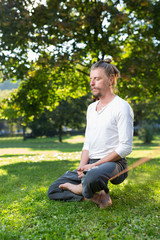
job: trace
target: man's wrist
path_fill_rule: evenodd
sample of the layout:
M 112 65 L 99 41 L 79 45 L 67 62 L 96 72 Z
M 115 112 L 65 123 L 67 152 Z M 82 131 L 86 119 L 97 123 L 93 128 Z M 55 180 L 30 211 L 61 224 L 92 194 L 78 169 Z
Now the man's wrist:
M 97 166 L 96 163 L 91 164 L 92 167 L 96 167 Z
M 80 168 L 80 172 L 82 167 L 83 169 L 84 164 L 80 164 L 78 167 L 79 170 Z
M 99 165 L 103 163 L 99 162 L 102 160 L 99 160 L 91 165 L 93 165 L 95 167 Z

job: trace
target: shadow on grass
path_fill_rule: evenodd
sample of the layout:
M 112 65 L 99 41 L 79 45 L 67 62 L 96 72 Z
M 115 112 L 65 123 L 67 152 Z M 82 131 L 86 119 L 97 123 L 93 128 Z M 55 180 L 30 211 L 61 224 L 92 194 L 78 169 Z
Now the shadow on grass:
M 31 154 L 33 153 L 29 154 L 8 154 L 0 155 L 0 158 L 4 158 L 8 157 L 6 158 L 11 157 L 12 158 L 13 157 L 17 157 L 17 158 L 21 157 L 21 158 L 29 156 L 29 157 L 32 156 L 37 156 L 37 154 Z
M 54 138 L 42 138 L 32 139 L 28 139 L 25 141 L 21 138 L 0 138 L 0 149 L 9 148 L 28 148 L 32 150 L 38 150 L 42 151 L 53 150 L 64 152 L 70 152 L 81 151 L 83 144 L 83 139 L 82 142 L 74 142 L 74 140 L 73 138 L 73 142 L 65 142 L 71 137 L 67 137 L 65 136 L 62 143 L 59 142 L 57 138 L 53 137 Z M 134 142 L 133 149 L 134 151 L 153 150 L 155 147 L 159 146 L 159 138 L 157 138 L 153 143 L 149 144 L 145 144 L 141 142 Z
M 49 181 L 55 179 L 58 177 L 66 171 L 70 169 L 75 169 L 79 161 L 59 160 L 55 161 L 42 161 L 36 162 L 30 161 L 32 162 L 23 162 L 6 165 L 0 167 L 0 169 L 6 171 L 7 174 L 4 176 L 0 176 L 1 186 L 4 185 L 13 185 L 18 187 L 24 185 L 28 187 L 28 188 L 32 188 L 32 186 L 36 186 L 37 183 L 42 184 L 46 181 L 51 182 Z
M 83 144 L 83 142 L 78 142 L 73 143 L 63 142 L 62 143 L 58 142 L 56 138 L 49 138 L 43 139 L 45 138 L 32 139 L 28 139 L 25 141 L 21 140 L 23 139 L 16 138 L 1 139 L 0 137 L 0 149 L 9 148 L 28 148 L 32 150 L 37 150 L 44 151 L 51 150 L 55 150 L 63 152 L 70 152 L 81 151 Z M 68 138 L 66 136 L 66 138 L 64 140 Z

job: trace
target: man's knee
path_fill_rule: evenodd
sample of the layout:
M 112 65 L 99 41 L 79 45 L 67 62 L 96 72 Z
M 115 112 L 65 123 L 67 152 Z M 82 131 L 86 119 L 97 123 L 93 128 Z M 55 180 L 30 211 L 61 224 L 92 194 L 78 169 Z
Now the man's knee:
M 91 170 L 87 171 L 86 175 L 83 176 L 82 180 L 84 183 L 91 184 L 97 181 L 97 174 L 96 176 L 95 171 Z
M 92 198 L 94 193 L 98 190 L 95 190 L 95 187 L 96 189 L 98 179 L 93 175 L 89 172 L 88 171 L 86 175 L 82 177 L 82 186 L 83 188 L 82 195 L 87 198 Z
M 94 195 L 93 194 L 102 190 L 106 190 L 104 191 L 108 192 L 108 186 L 107 188 L 108 180 L 109 178 L 105 176 L 102 175 L 104 174 L 100 174 L 98 170 L 97 172 L 96 169 L 91 169 L 93 170 L 88 171 L 86 175 L 82 177 L 83 194 L 86 198 L 90 198 Z
M 99 187 L 101 180 L 100 182 L 100 177 L 94 173 L 96 172 L 94 171 L 88 171 L 86 175 L 82 178 L 82 184 L 83 188 L 88 189 L 88 188 L 95 192 L 98 191 L 99 191 Z

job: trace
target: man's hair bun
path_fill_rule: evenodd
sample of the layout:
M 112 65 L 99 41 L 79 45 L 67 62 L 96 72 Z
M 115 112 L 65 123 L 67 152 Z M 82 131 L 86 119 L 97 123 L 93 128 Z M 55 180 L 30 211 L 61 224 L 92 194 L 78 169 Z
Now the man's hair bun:
M 111 56 L 107 56 L 104 60 L 104 62 L 109 63 L 113 62 L 112 61 L 112 57 Z

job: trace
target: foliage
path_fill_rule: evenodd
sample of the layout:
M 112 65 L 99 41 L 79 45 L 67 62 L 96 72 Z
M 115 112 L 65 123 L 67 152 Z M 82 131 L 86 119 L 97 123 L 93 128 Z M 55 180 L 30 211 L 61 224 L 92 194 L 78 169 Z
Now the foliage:
M 110 193 L 113 203 L 112 207 L 101 211 L 94 203 L 87 201 L 66 203 L 50 201 L 47 196 L 47 191 L 50 184 L 66 171 L 75 169 L 79 165 L 80 153 L 84 138 L 80 136 L 70 138 L 66 137 L 63 143 L 58 143 L 58 138 L 47 138 L 31 139 L 25 142 L 20 138 L 1 138 L 0 141 L 1 154 L 0 159 L 0 211 L 0 238 L 5 240 L 22 239 L 34 240 L 39 239 L 49 240 L 64 239 L 68 240 L 73 239 L 100 239 L 117 240 L 128 239 L 132 240 L 137 239 L 151 240 L 156 240 L 160 233 L 159 224 L 159 203 L 160 199 L 159 184 L 160 153 L 159 149 L 160 141 L 159 137 L 154 140 L 152 144 L 146 146 L 139 140 L 135 137 L 133 151 L 128 160 L 129 166 L 142 157 L 152 156 L 152 160 L 134 169 L 130 170 L 128 178 L 121 184 L 116 186 L 109 183 Z
M 126 38 L 124 46 L 124 58 L 122 58 L 120 65 L 121 75 L 124 80 L 120 81 L 118 86 L 121 96 L 126 97 L 130 102 L 133 105 L 136 118 L 139 122 L 145 119 L 156 119 L 158 114 L 160 114 L 159 109 L 160 100 L 159 95 L 159 81 L 160 77 L 159 64 L 160 63 L 158 54 L 157 54 L 159 47 L 160 42 L 157 34 L 158 28 L 158 23 L 155 24 L 156 19 L 159 18 L 158 10 L 160 6 L 160 2 L 149 1 L 145 0 L 141 1 L 129 1 L 124 1 L 127 5 L 128 13 L 130 13 L 130 19 L 127 26 L 128 31 L 128 35 Z
M 12 97 L 13 96 L 15 95 L 16 89 L 15 91 L 9 92 L 8 93 L 5 97 L 5 98 L 2 99 L 0 105 L 0 115 L 1 119 L 10 119 L 12 121 L 16 119 L 18 115 L 18 110 L 15 104 L 13 104 Z
M 159 116 L 160 102 L 159 94 L 160 88 L 159 82 L 160 76 L 160 63 L 158 54 L 160 41 L 159 40 L 159 14 L 160 2 L 152 0 L 132 0 L 116 1 L 112 0 L 106 1 L 72 0 L 48 0 L 46 5 L 39 3 L 35 4 L 32 0 L 8 0 L 0 2 L 0 20 L 2 24 L 0 26 L 0 47 L 1 77 L 3 80 L 10 78 L 23 80 L 17 95 L 17 103 L 23 115 L 27 119 L 37 115 L 47 107 L 52 110 L 57 106 L 59 101 L 64 100 L 69 96 L 74 97 L 79 97 L 88 93 L 89 69 L 92 63 L 102 58 L 106 55 L 111 55 L 116 63 L 121 72 L 122 77 L 118 83 L 119 95 L 124 98 L 128 99 L 134 108 L 136 119 L 140 121 L 147 118 L 156 118 Z M 38 55 L 34 62 L 29 61 L 28 56 L 29 51 Z
M 28 61 L 26 57 L 29 45 L 30 38 L 28 33 L 33 31 L 33 27 L 27 6 L 33 2 L 31 0 L 27 0 L 21 1 L 22 0 L 15 1 L 17 0 L 9 1 L 0 1 L 0 20 L 1 24 L 0 26 L 1 38 L 0 47 L 1 53 L 0 58 L 2 66 L 2 75 L 4 79 L 8 79 L 12 78 L 17 79 L 22 79 L 23 75 L 27 73 L 28 67 L 27 68 Z
M 56 107 L 57 107 L 60 101 L 65 100 L 69 96 L 73 98 L 77 98 L 82 96 L 86 94 L 88 90 L 88 79 L 80 73 L 72 69 L 70 65 L 64 65 L 55 69 L 53 69 L 48 66 L 42 66 L 44 65 L 36 67 L 32 69 L 29 73 L 29 77 L 21 82 L 16 95 L 14 101 L 19 108 L 20 108 L 21 114 L 27 118 L 34 116 L 36 117 L 37 115 L 47 109 L 51 111 Z M 76 83 L 78 78 L 79 84 Z

